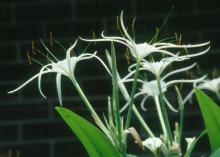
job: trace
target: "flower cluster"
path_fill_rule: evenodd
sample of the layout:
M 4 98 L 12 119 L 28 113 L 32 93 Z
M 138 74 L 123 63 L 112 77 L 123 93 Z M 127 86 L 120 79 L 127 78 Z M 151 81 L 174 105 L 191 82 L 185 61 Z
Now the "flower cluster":
M 80 37 L 81 41 L 92 42 L 107 42 L 111 43 L 111 56 L 106 49 L 109 66 L 97 55 L 97 50 L 93 53 L 84 53 L 84 52 L 77 56 L 73 56 L 71 52 L 77 44 L 77 39 L 75 42 L 66 52 L 66 57 L 62 60 L 54 59 L 49 59 L 50 63 L 42 67 L 39 72 L 17 88 L 7 93 L 12 93 L 16 92 L 31 82 L 35 79 L 38 79 L 38 88 L 41 95 L 45 98 L 46 97 L 41 88 L 41 83 L 42 75 L 50 73 L 56 73 L 56 86 L 60 105 L 62 105 L 61 76 L 64 76 L 70 79 L 76 89 L 91 113 L 96 123 L 112 143 L 122 155 L 126 155 L 127 138 L 128 134 L 131 134 L 139 145 L 150 150 L 157 157 L 160 150 L 165 156 L 169 156 L 170 153 L 174 153 L 174 156 L 181 156 L 182 152 L 181 151 L 182 126 L 179 127 L 179 123 L 176 123 L 176 129 L 173 134 L 170 126 L 168 110 L 169 109 L 177 114 L 183 112 L 182 107 L 191 97 L 193 93 L 193 90 L 184 98 L 179 94 L 178 85 L 188 83 L 201 89 L 205 89 L 215 92 L 219 97 L 220 81 L 220 77 L 212 80 L 206 80 L 206 75 L 195 79 L 184 79 L 177 74 L 187 72 L 196 66 L 196 63 L 171 70 L 171 66 L 175 63 L 176 64 L 184 65 L 186 61 L 204 54 L 208 52 L 210 48 L 208 42 L 197 44 L 185 44 L 175 43 L 166 39 L 158 41 L 152 40 L 148 42 L 137 43 L 129 34 L 124 24 L 123 17 L 123 12 L 121 12 L 120 19 L 120 24 L 122 36 L 106 36 L 103 31 L 100 39 L 85 39 Z M 108 119 L 104 115 L 104 122 L 99 116 L 80 87 L 78 83 L 74 72 L 76 68 L 77 63 L 84 60 L 93 59 L 93 58 L 98 60 L 112 78 L 113 92 L 108 101 Z M 125 69 L 129 72 L 125 76 L 121 77 L 117 67 L 115 53 L 114 43 L 120 44 L 129 50 L 134 62 Z M 147 123 L 143 118 L 137 108 L 140 106 L 144 111 L 148 111 L 146 106 L 149 98 L 153 99 L 160 126 L 162 132 L 155 135 Z M 146 131 L 147 139 L 142 141 L 140 136 L 137 132 L 131 125 L 131 120 L 132 114 L 133 112 Z M 166 95 L 172 87 L 176 86 L 178 98 L 178 106 L 171 103 L 170 98 Z M 186 138 L 187 144 L 187 150 L 189 150 L 193 147 L 192 143 L 196 138 Z M 118 90 L 120 90 L 126 101 L 126 103 L 122 105 L 119 101 L 119 94 Z M 127 91 L 127 84 L 132 84 L 132 89 Z M 125 119 L 121 114 L 127 110 L 127 116 Z M 140 105 L 137 104 L 138 97 L 140 101 Z M 203 51 L 196 51 L 199 49 L 203 49 Z M 130 95 L 128 91 L 132 91 Z M 193 48 L 193 54 L 191 51 Z

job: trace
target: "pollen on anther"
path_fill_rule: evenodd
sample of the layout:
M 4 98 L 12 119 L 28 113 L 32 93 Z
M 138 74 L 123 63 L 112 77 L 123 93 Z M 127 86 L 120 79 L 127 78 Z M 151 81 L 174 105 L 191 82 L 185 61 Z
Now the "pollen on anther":
M 49 41 L 52 48 L 53 45 L 53 36 L 51 31 L 49 34 Z
M 96 39 L 96 36 L 94 31 L 92 31 L 92 38 L 95 39 Z M 94 42 L 94 45 L 96 45 L 96 42 Z
M 128 49 L 126 49 L 125 56 L 127 63 L 130 64 L 130 58 L 129 54 L 130 54 Z
M 33 40 L 31 46 L 32 44 L 32 53 L 35 55 L 36 54 L 35 49 L 35 45 Z
M 32 65 L 31 58 L 28 50 L 27 52 L 27 56 L 29 64 Z
M 178 35 L 175 31 L 175 36 L 177 44 L 177 45 L 181 45 L 182 35 L 181 33 L 178 37 Z

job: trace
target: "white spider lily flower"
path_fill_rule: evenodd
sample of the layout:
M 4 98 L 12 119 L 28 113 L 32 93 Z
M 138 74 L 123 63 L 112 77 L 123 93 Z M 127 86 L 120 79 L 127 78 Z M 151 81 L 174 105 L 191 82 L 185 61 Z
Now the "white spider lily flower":
M 104 34 L 104 30 L 101 34 L 102 38 L 100 39 L 87 39 L 79 38 L 82 40 L 92 42 L 108 41 L 113 42 L 119 43 L 125 45 L 130 51 L 133 57 L 139 60 L 141 60 L 150 54 L 156 52 L 172 56 L 177 56 L 166 49 L 176 48 L 180 48 L 182 49 L 202 47 L 207 45 L 211 42 L 208 42 L 200 44 L 190 45 L 192 44 L 184 45 L 179 45 L 171 43 L 157 42 L 152 44 L 150 43 L 145 42 L 143 43 L 136 43 L 131 37 L 128 33 L 124 25 L 123 18 L 123 12 L 121 12 L 120 19 L 121 28 L 125 36 L 126 37 L 112 36 L 105 36 Z M 206 50 L 204 51 L 200 52 L 203 53 L 207 52 L 207 50 Z
M 166 57 L 161 59 L 160 61 L 156 61 L 150 62 L 145 59 L 142 60 L 140 69 L 138 70 L 145 70 L 149 71 L 154 74 L 156 78 L 162 77 L 161 76 L 163 72 L 168 66 L 174 62 L 178 62 L 186 60 L 191 58 L 194 57 L 201 55 L 209 51 L 209 47 L 208 49 L 206 49 L 206 50 L 196 54 L 190 54 L 179 56 L 178 55 L 180 54 L 177 54 L 177 56 Z M 129 73 L 127 77 L 129 77 L 134 74 L 135 70 L 132 69 L 136 67 L 136 63 L 128 67 Z
M 136 98 L 142 95 L 144 95 L 144 97 L 141 102 L 141 107 L 145 112 L 146 110 L 144 106 L 146 101 L 149 97 L 154 97 L 154 98 L 160 94 L 158 83 L 158 80 L 145 81 L 143 80 L 138 79 L 138 83 L 139 81 L 142 85 L 142 88 L 139 89 L 139 92 L 136 93 L 134 97 Z M 175 74 L 179 73 L 184 72 L 193 68 L 196 64 L 195 63 L 191 65 L 190 66 L 172 71 L 161 77 L 160 82 L 162 93 L 165 93 L 169 87 L 179 83 L 193 83 L 198 82 L 205 79 L 206 76 L 201 77 L 201 78 L 189 80 L 187 79 L 180 79 L 168 81 L 165 81 L 167 78 Z M 165 96 L 163 96 L 164 100 L 169 108 L 171 110 L 174 112 L 178 112 L 178 110 L 174 108 Z M 125 82 L 132 82 L 134 78 L 130 79 L 128 78 L 133 75 L 128 75 L 120 81 Z M 121 110 L 122 113 L 127 107 L 129 105 L 126 103 Z M 134 74 L 134 71 L 131 72 Z
M 142 142 L 143 146 L 147 148 L 154 153 L 156 153 L 157 149 L 161 147 L 162 143 L 162 140 L 159 138 L 155 137 L 151 137 L 149 138 L 148 138 Z
M 71 56 L 71 52 L 76 45 L 77 43 L 77 39 L 74 44 L 66 51 L 66 59 L 59 61 L 60 60 L 56 60 L 56 62 L 53 62 L 50 58 L 51 63 L 48 64 L 43 66 L 40 71 L 25 82 L 21 85 L 15 89 L 8 92 L 9 94 L 12 93 L 16 92 L 22 88 L 27 85 L 35 79 L 38 78 L 38 88 L 41 95 L 45 98 L 46 98 L 45 94 L 42 92 L 41 87 L 41 81 L 42 75 L 50 73 L 56 73 L 56 84 L 59 102 L 61 106 L 62 104 L 61 83 L 61 76 L 63 75 L 67 77 L 72 81 L 75 81 L 74 71 L 75 71 L 76 64 L 80 61 L 89 59 L 94 58 L 98 59 L 104 66 L 107 70 L 110 74 L 110 72 L 107 67 L 104 63 L 100 58 L 96 56 L 96 52 L 92 54 L 88 53 L 83 53 L 78 56 Z
M 210 79 L 202 80 L 199 82 L 195 82 L 193 86 L 199 89 L 211 91 L 211 92 L 215 93 L 219 100 L 220 100 L 220 91 L 219 93 L 220 87 L 220 77 L 214 79 L 208 80 Z M 192 103 L 192 97 L 194 93 L 194 90 L 193 90 L 185 97 L 184 102 L 185 103 L 189 100 L 190 103 Z
M 191 146 L 193 142 L 194 142 L 196 138 L 194 137 L 192 138 L 185 138 L 185 139 L 187 143 L 187 151 Z
M 215 93 L 219 93 L 220 87 L 220 77 L 210 80 L 203 80 L 199 85 L 195 86 L 200 89 L 205 89 L 211 91 Z

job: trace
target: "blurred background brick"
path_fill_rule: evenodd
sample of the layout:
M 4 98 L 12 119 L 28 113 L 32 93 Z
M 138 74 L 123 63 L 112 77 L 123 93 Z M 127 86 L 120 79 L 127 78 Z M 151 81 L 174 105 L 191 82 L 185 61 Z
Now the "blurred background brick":
M 45 0 L 31 1 L 27 0 L 1 0 L 0 3 L 0 106 L 0 155 L 6 155 L 10 149 L 13 151 L 13 157 L 16 157 L 16 152 L 20 151 L 20 157 L 83 157 L 88 156 L 82 146 L 72 133 L 62 121 L 55 111 L 54 106 L 58 105 L 57 95 L 55 85 L 55 75 L 52 75 L 43 77 L 43 83 L 42 87 L 49 99 L 45 100 L 39 94 L 36 81 L 15 94 L 9 95 L 5 93 L 20 84 L 39 70 L 40 66 L 34 63 L 30 65 L 27 58 L 27 52 L 32 53 L 32 41 L 39 50 L 45 51 L 39 41 L 41 37 L 59 58 L 65 58 L 65 52 L 57 46 L 51 46 L 48 41 L 51 31 L 54 38 L 67 48 L 78 36 L 91 37 L 93 32 L 98 36 L 104 29 L 109 34 L 116 31 L 116 18 L 123 9 L 126 25 L 130 26 L 134 17 L 136 17 L 136 34 L 137 40 L 148 40 L 153 36 L 156 27 L 160 26 L 170 10 L 174 6 L 174 11 L 161 34 L 172 36 L 174 32 L 181 33 L 183 37 L 183 42 L 197 43 L 200 42 L 211 41 L 211 51 L 202 57 L 193 60 L 200 63 L 205 72 L 210 72 L 215 67 L 219 70 L 220 46 L 220 24 L 217 19 L 220 15 L 220 0 L 186 0 L 182 1 L 176 0 L 154 0 L 152 1 L 142 0 Z M 76 72 L 78 77 L 79 82 L 100 114 L 106 111 L 107 97 L 111 92 L 109 78 L 103 69 L 97 66 L 96 62 L 89 62 L 86 64 L 80 63 Z M 90 114 L 79 97 L 67 79 L 62 80 L 64 99 L 64 105 L 81 115 L 85 116 L 88 120 L 92 121 Z M 187 111 L 185 119 L 186 124 L 185 131 L 185 136 L 195 136 L 204 128 L 197 104 L 186 106 Z M 197 147 L 193 156 L 207 155 L 209 152 L 209 146 L 207 142 L 207 138 L 204 138 Z M 158 128 L 154 123 L 155 118 L 153 114 L 144 114 L 154 129 Z M 104 43 L 102 44 L 96 44 L 102 57 L 104 49 L 109 47 L 109 44 Z M 133 145 L 129 145 L 130 152 L 135 152 L 144 153 Z M 38 54 L 33 56 L 43 63 L 47 63 L 47 59 L 44 59 Z M 134 117 L 134 126 L 143 134 L 136 119 Z M 127 63 L 123 55 L 120 55 L 118 63 Z M 178 118 L 175 114 L 170 114 L 172 123 Z M 119 69 L 123 70 L 125 65 L 120 65 Z M 126 51 L 119 47 L 120 51 Z M 81 47 L 84 46 L 82 42 Z

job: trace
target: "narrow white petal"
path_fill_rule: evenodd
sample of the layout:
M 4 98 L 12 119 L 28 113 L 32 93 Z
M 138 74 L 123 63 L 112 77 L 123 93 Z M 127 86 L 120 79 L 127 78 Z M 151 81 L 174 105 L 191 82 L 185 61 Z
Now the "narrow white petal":
M 44 93 L 42 91 L 41 87 L 41 83 L 42 73 L 43 73 L 45 69 L 48 69 L 46 68 L 50 66 L 53 64 L 47 64 L 49 65 L 44 65 L 46 66 L 42 67 L 39 73 L 38 82 L 38 87 L 39 91 L 42 96 L 42 97 L 46 99 L 46 97 Z M 51 71 L 51 70 L 50 69 L 50 71 Z
M 68 49 L 66 53 L 66 58 L 68 66 L 68 69 L 70 70 L 68 70 L 71 76 L 72 74 L 73 76 L 74 71 L 73 73 L 73 69 L 71 65 L 71 52 L 76 45 L 77 44 L 77 40 L 76 40 L 73 45 L 69 48 Z
M 170 102 L 169 102 L 165 96 L 163 98 L 166 104 L 169 108 L 170 110 L 177 113 L 178 111 L 178 110 L 174 108 Z
M 167 88 L 168 87 L 174 84 L 181 83 L 193 83 L 198 82 L 205 79 L 207 76 L 206 75 L 198 79 L 190 80 L 181 79 L 179 80 L 174 80 L 170 81 L 167 83 L 166 84 Z
M 148 111 L 147 110 L 144 105 L 145 105 L 145 103 L 147 99 L 149 96 L 148 94 L 147 96 L 145 96 L 142 100 L 140 105 L 142 110 L 144 111 Z
M 110 75 L 112 75 L 110 71 L 106 65 L 103 61 L 102 59 L 97 56 L 94 56 L 104 67 Z
M 8 92 L 6 92 L 10 94 L 16 92 L 25 86 L 38 77 L 39 77 L 40 74 L 39 73 L 33 76 L 21 85 L 15 89 Z M 41 73 L 41 75 L 51 72 L 49 71 L 43 71 L 45 72 Z
M 59 72 L 56 76 L 56 85 L 58 97 L 60 105 L 62 106 L 62 97 L 61 84 L 61 76 L 62 76 Z
M 125 76 L 125 77 L 121 79 L 121 82 L 123 82 L 133 75 L 134 75 L 136 71 L 134 70 L 132 71 Z
M 162 76 L 162 80 L 164 80 L 170 76 L 175 74 L 189 70 L 193 68 L 196 64 L 197 63 L 193 63 L 193 64 L 184 68 L 179 69 L 172 71 L 164 76 L 163 78 Z
M 192 89 L 185 98 L 184 97 L 183 104 L 184 104 L 189 100 L 190 103 L 192 103 L 192 97 L 194 93 L 194 89 Z
M 133 47 L 126 42 L 120 40 L 112 39 L 87 39 L 79 38 L 84 41 L 95 42 L 103 42 L 101 41 L 106 42 L 104 41 L 114 42 L 122 44 L 131 49 L 133 49 Z
M 123 11 L 121 11 L 120 20 L 121 26 L 124 33 L 127 38 L 131 41 L 133 41 L 129 34 L 128 34 L 126 29 L 124 25 L 123 18 Z
M 125 42 L 131 46 L 133 46 L 132 42 L 122 37 L 114 36 L 108 36 L 104 35 L 104 30 L 101 34 L 101 36 L 105 39 L 111 39 L 115 40 L 113 39 L 117 40 L 121 40 Z
M 88 54 L 90 53 L 83 54 L 79 56 L 80 59 L 78 60 L 85 60 L 93 58 L 93 57 L 99 61 L 104 67 L 111 76 L 111 72 L 110 71 L 102 59 L 96 55 L 97 51 L 96 51 L 92 54 Z
M 182 56 L 182 57 L 191 58 L 193 57 L 199 56 L 204 54 L 210 50 L 210 47 L 208 47 L 206 50 L 194 54 L 184 55 L 184 56 Z M 181 57 L 181 56 L 180 57 Z
M 133 64 L 128 67 L 128 71 L 131 72 L 131 71 L 136 70 L 132 68 L 136 68 L 137 63 L 135 63 Z M 134 70 L 132 70 L 132 69 L 133 69 Z
M 198 44 L 194 44 L 182 45 L 178 45 L 170 43 L 157 43 L 156 46 L 162 45 L 164 46 L 158 47 L 159 49 L 172 48 L 195 48 L 205 46 L 209 44 L 211 42 L 205 42 L 207 43 Z
M 164 50 L 159 50 L 159 49 L 155 51 L 152 52 L 158 52 L 172 56 L 176 57 L 178 56 L 168 51 Z
M 135 80 L 133 79 L 125 79 L 127 80 L 122 80 L 119 82 L 125 83 L 129 82 L 133 82 Z M 146 82 L 140 79 L 137 79 L 137 82 L 143 83 Z

